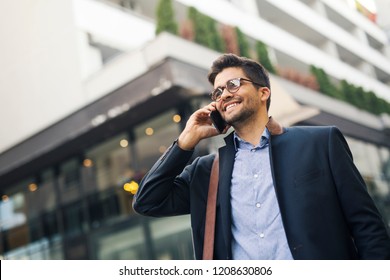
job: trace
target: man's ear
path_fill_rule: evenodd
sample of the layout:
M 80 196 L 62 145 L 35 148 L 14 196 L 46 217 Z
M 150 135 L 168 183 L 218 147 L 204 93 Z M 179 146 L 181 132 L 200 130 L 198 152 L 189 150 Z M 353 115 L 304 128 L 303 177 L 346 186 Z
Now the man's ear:
M 259 90 L 258 90 L 261 95 L 261 97 L 260 95 L 262 101 L 267 101 L 269 99 L 270 95 L 270 93 L 271 93 L 269 88 L 267 87 L 260 87 Z

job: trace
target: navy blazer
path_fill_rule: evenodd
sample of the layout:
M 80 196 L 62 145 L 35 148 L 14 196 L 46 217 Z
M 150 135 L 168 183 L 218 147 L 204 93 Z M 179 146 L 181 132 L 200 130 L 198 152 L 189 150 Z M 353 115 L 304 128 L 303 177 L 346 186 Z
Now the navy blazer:
M 343 135 L 336 127 L 293 127 L 285 129 L 283 134 L 270 136 L 270 156 L 274 185 L 289 246 L 294 259 L 390 259 L 390 240 L 381 216 L 366 189 L 365 183 L 353 162 L 352 155 Z M 192 163 L 188 165 L 193 152 L 182 150 L 175 142 L 155 164 L 142 180 L 133 201 L 134 210 L 140 214 L 158 217 L 191 214 L 192 235 L 196 260 L 202 258 L 206 205 L 211 166 L 215 155 L 209 155 L 196 158 Z M 234 142 L 232 133 L 225 138 L 226 145 L 219 149 L 219 183 L 215 234 L 214 259 L 232 259 L 231 244 L 232 239 L 230 194 L 231 178 L 235 156 Z

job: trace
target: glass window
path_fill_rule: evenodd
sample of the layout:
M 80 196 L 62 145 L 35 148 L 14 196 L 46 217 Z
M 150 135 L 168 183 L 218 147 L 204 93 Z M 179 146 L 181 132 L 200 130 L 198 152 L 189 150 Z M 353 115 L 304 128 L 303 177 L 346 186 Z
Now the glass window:
M 59 188 L 60 192 L 60 196 L 61 202 L 66 203 L 77 200 L 81 197 L 81 193 L 80 188 L 81 188 L 80 175 L 80 164 L 78 158 L 73 158 L 61 164 L 58 179 Z
M 85 221 L 85 219 L 83 211 L 82 204 L 80 201 L 76 201 L 76 202 L 66 205 L 63 210 L 64 220 L 64 225 L 65 233 L 69 235 L 73 235 L 82 233 L 83 229 L 83 225 Z
M 41 217 L 42 221 L 43 233 L 44 236 L 51 239 L 56 237 L 59 236 L 59 226 L 58 224 L 59 220 L 56 212 L 55 211 L 51 211 L 49 212 L 45 212 Z
M 32 180 L 28 179 L 21 182 L 9 188 L 9 194 L 4 194 L 0 201 L 0 230 L 6 230 L 25 224 L 27 221 L 26 193 L 27 188 L 29 184 Z
M 47 211 L 53 210 L 56 206 L 57 203 L 55 187 L 55 180 L 54 171 L 52 170 L 47 170 L 43 172 L 42 177 L 42 181 L 40 185 L 38 185 L 38 190 L 40 193 L 40 202 L 42 209 L 42 210 Z
M 79 158 L 75 157 L 63 163 L 60 167 L 58 181 L 60 193 L 60 199 L 62 203 L 63 219 L 64 232 L 68 235 L 80 234 L 83 230 L 86 220 L 84 209 L 84 204 L 82 203 L 83 195 L 81 181 L 81 164 Z M 48 230 L 52 230 L 56 231 L 58 227 L 56 223 L 53 223 L 53 220 L 48 220 Z M 57 216 L 46 216 L 50 219 Z
M 3 249 L 7 258 L 24 259 L 29 259 L 40 258 L 40 252 L 34 257 L 34 252 L 44 240 L 54 234 L 58 234 L 56 214 L 53 216 L 50 223 L 44 218 L 48 216 L 43 212 L 49 208 L 54 208 L 55 202 L 55 197 L 53 188 L 48 185 L 53 184 L 53 171 L 49 181 L 46 173 L 42 178 L 42 182 L 38 183 L 31 179 L 25 180 L 9 189 L 14 194 L 4 195 L 0 204 L 0 222 L 2 234 Z M 45 195 L 46 187 L 49 187 L 48 191 L 48 195 Z M 43 250 L 52 250 L 47 248 Z M 48 231 L 48 226 L 51 229 Z
M 124 183 L 134 176 L 134 172 L 131 168 L 131 160 L 129 147 L 130 143 L 126 134 L 122 134 L 112 138 L 107 141 L 94 147 L 86 152 L 84 161 L 83 163 L 84 167 L 91 168 L 92 172 L 94 172 L 96 180 L 94 188 L 98 190 L 103 190 L 114 187 L 122 187 Z
M 171 217 L 154 220 L 151 224 L 151 229 L 153 241 L 153 246 L 155 250 L 155 254 L 157 259 L 164 259 L 168 260 L 173 259 L 193 259 L 194 257 L 192 246 L 191 229 L 190 224 L 190 220 L 188 214 L 183 216 Z
M 390 187 L 390 150 L 389 148 L 381 147 L 379 150 L 382 164 L 381 167 L 381 177 L 380 177 L 383 183 L 381 195 L 379 195 L 376 199 L 378 205 L 383 215 L 385 220 L 388 227 L 389 235 L 390 233 L 390 205 L 389 201 Z
M 34 218 L 38 216 L 43 212 L 53 210 L 56 206 L 56 198 L 54 180 L 54 170 L 48 170 L 43 173 L 40 181 L 34 182 L 29 183 L 26 193 L 27 202 L 26 202 L 28 210 L 28 216 Z
M 41 239 L 43 236 L 43 229 L 42 222 L 40 218 L 29 218 L 29 223 L 30 239 L 32 242 Z
M 102 192 L 91 195 L 88 197 L 89 217 L 92 227 L 99 227 L 101 223 L 111 218 L 117 217 L 123 213 L 126 213 L 126 211 L 121 211 L 120 204 L 117 192 Z M 130 204 L 130 199 L 128 199 L 126 204 Z M 120 191 L 123 192 L 125 191 Z
M 132 211 L 131 204 L 131 195 L 124 190 L 124 185 L 134 179 L 136 175 L 133 166 L 134 158 L 131 152 L 131 143 L 126 133 L 123 133 L 93 147 L 85 153 L 85 158 L 83 162 L 83 184 L 88 195 L 87 199 L 88 203 L 90 220 L 93 227 L 98 227 L 100 223 L 107 219 L 116 217 L 120 215 L 126 215 Z
M 353 155 L 355 163 L 365 180 L 368 186 L 370 193 L 374 195 L 387 195 L 389 191 L 387 184 L 383 177 L 383 161 L 381 158 L 381 153 L 379 149 L 374 145 L 370 143 L 365 142 L 350 138 L 347 138 L 348 144 L 350 145 L 351 151 Z
M 371 169 L 369 161 L 367 161 L 366 148 L 365 150 L 364 142 L 348 137 L 345 137 L 347 141 L 353 155 L 354 162 L 363 176 L 370 176 L 371 172 Z
M 389 189 L 390 187 L 390 149 L 388 148 L 383 147 L 381 148 L 380 149 L 380 154 L 382 161 L 381 171 L 382 173 L 383 178 L 388 184 Z
M 132 259 L 136 260 L 151 259 L 193 259 L 194 257 L 192 246 L 192 241 L 190 229 L 190 220 L 188 215 L 182 216 L 154 219 L 144 218 L 138 219 L 139 223 L 134 224 L 134 219 L 132 225 L 120 229 L 111 228 L 109 232 L 95 238 L 94 246 L 97 259 L 113 259 L 117 260 L 124 259 Z
M 381 171 L 381 161 L 379 152 L 378 148 L 374 145 L 366 142 L 367 143 L 364 143 L 366 155 L 366 160 L 367 160 L 370 167 L 370 172 L 374 178 L 379 178 Z
M 26 224 L 22 224 L 22 225 L 12 227 L 11 229 L 2 232 L 3 238 L 3 250 L 6 252 L 27 245 L 30 241 L 29 229 L 27 225 Z
M 142 226 L 136 225 L 137 226 L 127 227 L 123 229 L 113 229 L 109 232 L 100 237 L 97 238 L 95 247 L 96 251 L 97 259 L 110 260 L 130 259 L 137 260 L 148 259 L 147 253 L 145 249 L 145 236 L 144 231 Z
M 173 109 L 139 125 L 135 128 L 136 148 L 138 155 L 138 162 L 139 171 L 144 174 L 148 170 L 149 170 L 156 161 L 174 141 L 178 137 L 180 132 L 178 123 L 181 121 L 181 116 L 177 114 Z
M 63 259 L 62 244 L 59 239 L 54 240 L 50 241 L 43 239 L 36 242 L 31 243 L 26 246 L 21 247 L 11 251 L 4 254 L 4 258 L 10 260 L 23 260 L 27 259 L 38 260 L 59 260 Z
M 390 231 L 390 209 L 388 201 L 389 201 L 388 197 L 390 192 L 389 177 L 386 177 L 386 165 L 390 172 L 389 153 L 389 149 L 383 147 L 379 148 L 373 144 L 350 138 L 346 138 L 349 144 L 354 157 L 354 161 L 361 173 L 366 183 L 369 192 L 382 215 Z

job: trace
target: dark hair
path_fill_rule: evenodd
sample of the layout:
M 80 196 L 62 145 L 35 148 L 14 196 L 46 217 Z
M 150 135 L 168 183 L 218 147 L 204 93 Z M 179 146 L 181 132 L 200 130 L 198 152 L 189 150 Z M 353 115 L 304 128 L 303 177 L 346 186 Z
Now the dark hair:
M 208 77 L 209 82 L 214 85 L 215 80 L 216 76 L 226 68 L 235 67 L 241 68 L 249 79 L 255 82 L 271 89 L 268 71 L 259 63 L 254 60 L 244 57 L 240 57 L 234 54 L 223 54 L 214 61 L 209 72 Z M 267 101 L 267 111 L 270 105 L 271 97 Z M 258 88 L 255 84 L 254 86 Z

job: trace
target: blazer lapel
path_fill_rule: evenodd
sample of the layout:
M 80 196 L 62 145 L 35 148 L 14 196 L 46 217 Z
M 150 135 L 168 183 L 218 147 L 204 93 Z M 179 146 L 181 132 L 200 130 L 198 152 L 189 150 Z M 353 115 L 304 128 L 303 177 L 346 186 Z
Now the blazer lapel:
M 228 258 L 231 258 L 231 243 L 232 239 L 231 232 L 231 208 L 230 199 L 231 177 L 232 172 L 233 168 L 235 155 L 235 151 L 233 141 L 233 134 L 231 134 L 225 138 L 226 146 L 219 148 L 219 166 L 220 170 L 219 175 L 219 183 L 218 200 L 220 207 L 222 222 L 221 220 L 222 227 L 222 231 L 224 235 L 225 244 L 229 255 Z

